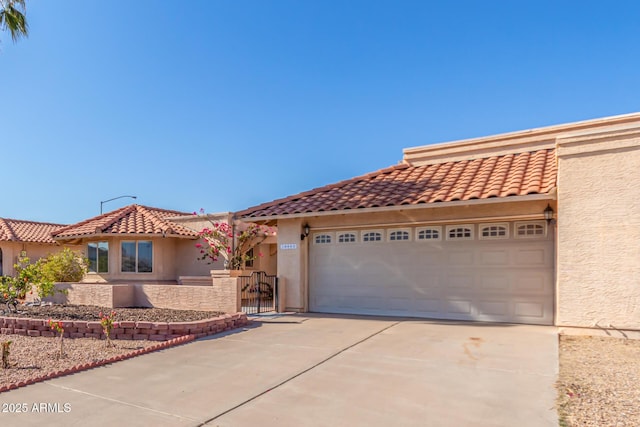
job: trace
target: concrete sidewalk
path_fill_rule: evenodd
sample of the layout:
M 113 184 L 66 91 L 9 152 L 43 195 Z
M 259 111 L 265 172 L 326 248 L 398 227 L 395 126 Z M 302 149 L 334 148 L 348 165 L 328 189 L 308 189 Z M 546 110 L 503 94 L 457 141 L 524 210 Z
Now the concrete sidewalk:
M 556 329 L 552 327 L 488 324 L 347 316 L 289 315 L 262 319 L 249 328 L 207 338 L 181 346 L 0 394 L 0 410 L 25 403 L 26 413 L 0 413 L 1 426 L 200 426 L 397 426 L 558 426 L 554 407 L 558 357 Z M 41 403 L 58 403 L 60 413 L 35 413 L 33 407 Z

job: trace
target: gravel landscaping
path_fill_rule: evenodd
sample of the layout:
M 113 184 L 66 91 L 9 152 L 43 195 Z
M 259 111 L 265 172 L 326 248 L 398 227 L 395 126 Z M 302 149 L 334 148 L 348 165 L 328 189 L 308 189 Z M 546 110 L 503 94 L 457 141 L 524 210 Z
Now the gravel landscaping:
M 63 342 L 64 356 L 58 359 L 60 343 L 59 338 L 35 337 L 13 334 L 0 334 L 0 343 L 10 341 L 9 368 L 3 369 L 0 364 L 0 391 L 17 384 L 25 385 L 34 380 L 76 371 L 89 368 L 97 363 L 101 363 L 117 361 L 119 357 L 135 355 L 144 351 L 169 346 L 171 342 L 161 343 L 149 340 L 112 340 L 112 346 L 108 347 L 105 340 L 90 338 L 65 338 Z M 111 308 L 95 306 L 61 305 L 27 306 L 19 305 L 17 313 L 0 309 L 0 316 L 39 319 L 86 321 L 99 321 L 101 312 L 106 314 L 115 311 L 115 321 L 154 322 L 191 322 L 219 317 L 220 312 L 204 311 L 176 310 L 153 308 Z
M 85 305 L 60 305 L 28 306 L 18 305 L 18 313 L 8 312 L 4 308 L 0 310 L 0 315 L 8 317 L 18 317 L 38 319 L 73 320 L 100 321 L 99 313 L 110 313 L 112 310 L 116 312 L 115 321 L 139 321 L 162 322 L 188 322 L 213 318 L 223 313 L 210 311 L 176 310 L 156 308 L 113 308 Z
M 561 426 L 598 426 L 635 427 L 640 426 L 640 340 L 583 336 L 560 336 L 560 365 L 558 386 L 558 410 Z
M 58 355 L 60 344 L 59 338 L 32 337 L 17 335 L 0 335 L 0 342 L 11 341 L 9 359 L 10 367 L 5 369 L 0 368 L 0 391 L 3 387 L 39 378 L 75 367 L 111 359 L 116 356 L 127 355 L 142 349 L 158 346 L 159 342 L 149 341 L 112 341 L 112 347 L 106 347 L 106 341 L 86 338 L 72 339 L 64 339 L 63 344 L 64 356 L 59 360 Z

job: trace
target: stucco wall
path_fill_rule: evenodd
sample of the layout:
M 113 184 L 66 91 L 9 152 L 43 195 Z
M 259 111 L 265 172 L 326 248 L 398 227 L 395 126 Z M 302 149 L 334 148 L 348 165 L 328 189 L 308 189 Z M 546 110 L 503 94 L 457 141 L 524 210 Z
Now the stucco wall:
M 15 274 L 14 264 L 17 262 L 22 250 L 26 250 L 26 255 L 30 260 L 31 262 L 35 262 L 39 259 L 47 256 L 53 253 L 61 252 L 66 246 L 73 250 L 78 250 L 82 252 L 82 246 L 65 245 L 45 244 L 32 243 L 12 242 L 2 241 L 0 244 L 0 250 L 2 250 L 2 275 L 11 276 Z
M 177 259 L 176 242 L 181 239 L 156 237 L 133 236 L 128 238 L 116 237 L 106 237 L 90 241 L 107 241 L 109 244 L 109 273 L 88 273 L 83 281 L 89 283 L 112 281 L 127 281 L 131 280 L 160 281 L 177 281 L 177 269 L 176 271 Z M 133 273 L 121 272 L 121 241 L 153 241 L 153 265 L 151 273 Z M 82 251 L 86 257 L 88 240 L 83 242 Z
M 606 327 L 610 325 L 617 328 L 640 328 L 640 184 L 640 131 L 633 129 L 618 129 L 607 132 L 569 136 L 558 140 L 558 158 L 559 162 L 558 193 L 559 215 L 558 225 L 557 288 L 557 324 L 563 326 Z
M 60 290 L 66 290 L 66 294 L 58 293 L 54 296 L 45 298 L 45 300 L 61 304 L 88 305 L 96 305 L 106 307 L 152 307 L 185 310 L 221 311 L 227 313 L 233 313 L 241 311 L 240 296 L 240 290 L 236 278 L 225 277 L 221 278 L 213 278 L 210 286 L 195 286 L 135 283 L 125 284 L 57 283 L 56 288 Z M 28 301 L 35 300 L 35 293 L 26 297 Z

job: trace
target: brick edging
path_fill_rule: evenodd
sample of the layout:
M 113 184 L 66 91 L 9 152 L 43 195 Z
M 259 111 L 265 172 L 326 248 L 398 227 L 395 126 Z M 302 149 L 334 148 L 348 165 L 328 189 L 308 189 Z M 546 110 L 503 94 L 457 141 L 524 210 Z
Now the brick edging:
M 164 341 L 172 340 L 187 335 L 194 335 L 195 339 L 247 325 L 249 321 L 245 313 L 236 313 L 234 314 L 225 314 L 214 318 L 190 322 L 150 322 L 116 321 L 119 327 L 112 330 L 112 339 L 123 340 L 141 340 Z M 37 337 L 52 337 L 56 335 L 48 326 L 48 320 L 16 317 L 2 317 L 0 319 L 0 334 L 13 334 Z M 78 321 L 60 320 L 63 324 L 65 332 L 64 338 L 88 338 L 105 339 L 100 321 Z
M 30 379 L 13 383 L 0 387 L 0 393 L 44 381 L 90 369 L 119 361 L 135 357 L 144 354 L 174 346 L 192 341 L 197 338 L 193 335 L 185 335 L 160 343 L 156 344 L 146 348 L 135 350 L 131 352 L 113 356 L 107 359 L 77 365 L 64 369 L 47 373 Z

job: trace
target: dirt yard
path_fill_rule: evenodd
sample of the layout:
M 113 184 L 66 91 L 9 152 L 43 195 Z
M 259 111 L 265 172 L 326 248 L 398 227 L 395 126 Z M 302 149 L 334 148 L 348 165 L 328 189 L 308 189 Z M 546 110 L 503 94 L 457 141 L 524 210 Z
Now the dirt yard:
M 590 426 L 635 427 L 640 426 L 640 340 L 618 338 L 579 336 L 564 336 L 560 336 L 560 367 L 558 385 L 558 410 L 561 426 Z

